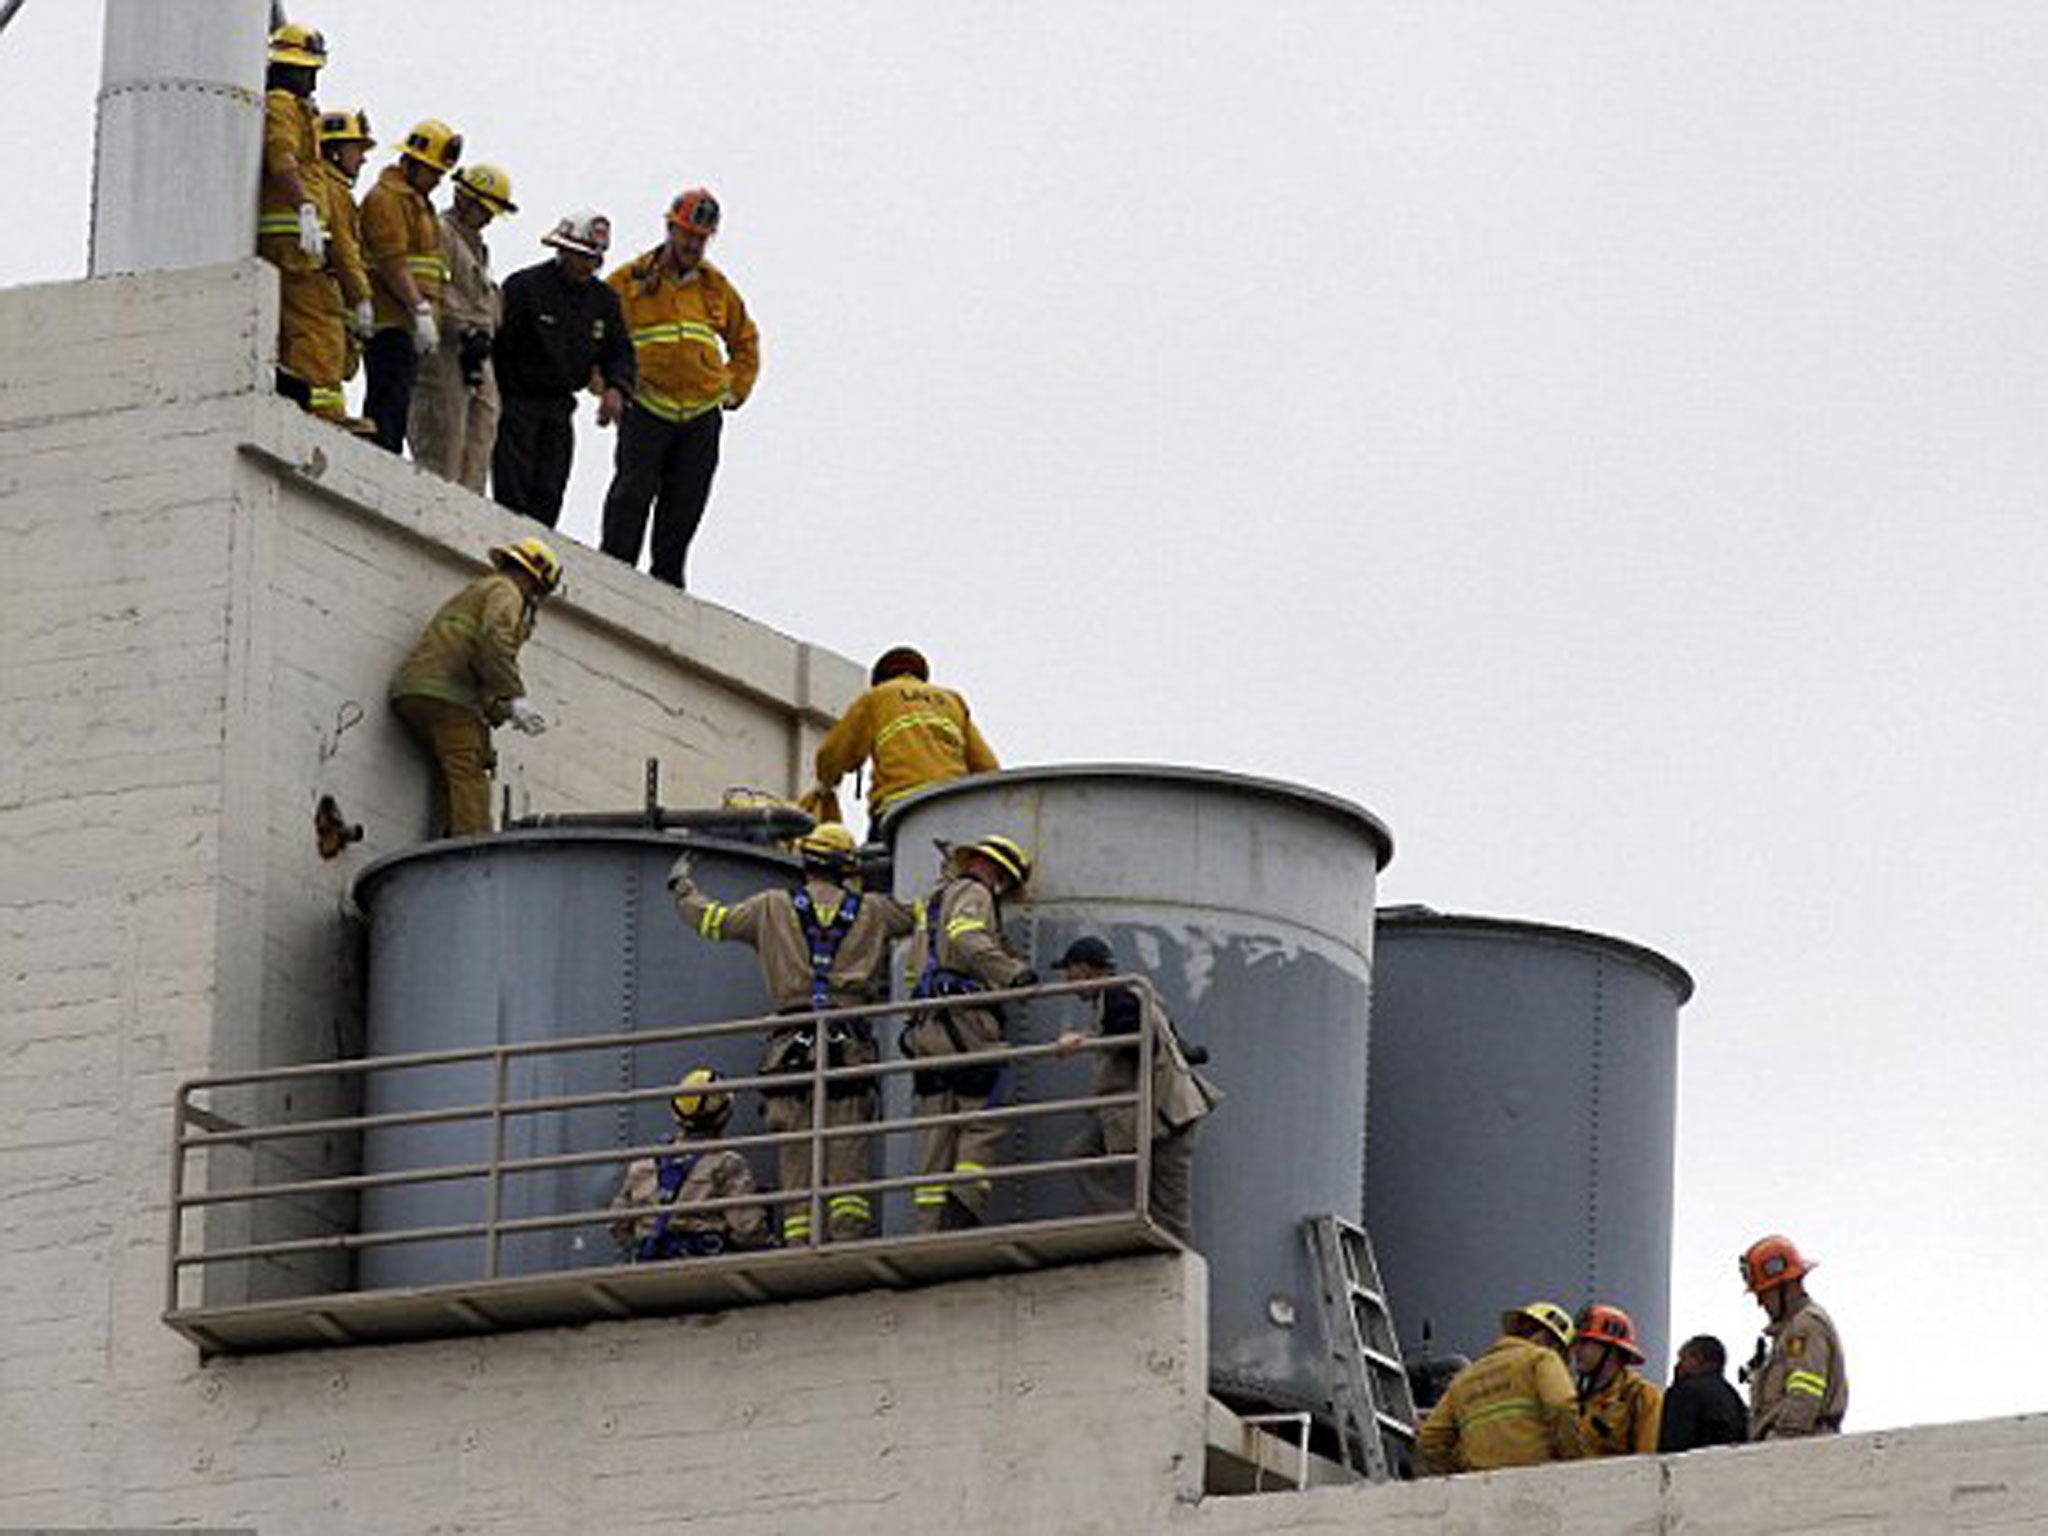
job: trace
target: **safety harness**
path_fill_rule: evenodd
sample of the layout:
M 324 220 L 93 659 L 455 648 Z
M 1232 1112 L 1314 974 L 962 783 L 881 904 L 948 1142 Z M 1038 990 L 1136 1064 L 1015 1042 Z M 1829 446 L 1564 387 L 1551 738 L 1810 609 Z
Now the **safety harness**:
M 859 917 L 862 902 L 858 892 L 847 891 L 829 920 L 822 918 L 807 886 L 798 888 L 792 895 L 793 908 L 808 946 L 811 969 L 811 999 L 809 1009 L 794 1007 L 783 1010 L 789 1013 L 821 1012 L 833 1007 L 831 977 L 839 952 Z M 782 1057 L 779 1070 L 790 1074 L 809 1073 L 814 1063 L 818 1028 L 814 1024 L 798 1027 L 789 1035 L 790 1047 Z M 872 1028 L 864 1018 L 848 1022 L 835 1021 L 826 1026 L 827 1064 L 834 1067 L 846 1065 L 844 1048 L 850 1039 L 871 1040 Z M 875 1086 L 870 1080 L 828 1083 L 827 1094 L 835 1098 L 872 1092 Z M 771 1092 L 801 1093 L 805 1090 L 795 1087 Z
M 698 1153 L 682 1156 L 660 1156 L 657 1160 L 657 1184 L 661 1210 L 650 1233 L 640 1241 L 635 1254 L 636 1260 L 643 1262 L 689 1256 L 707 1256 L 725 1252 L 725 1240 L 721 1233 L 671 1230 L 674 1205 L 687 1178 L 698 1159 Z
M 942 966 L 939 962 L 941 936 L 932 924 L 933 914 L 943 910 L 946 887 L 942 887 L 931 900 L 917 904 L 916 920 L 925 943 L 925 961 L 911 991 L 913 999 L 964 997 L 989 990 L 969 973 Z M 929 1069 L 913 1073 L 913 1090 L 921 1095 L 952 1090 L 967 1095 L 986 1094 L 992 1105 L 1003 1069 L 1000 1063 L 949 1070 Z M 967 1054 L 969 1050 L 949 1009 L 933 1009 L 928 1012 L 943 1027 L 956 1054 Z M 907 1057 L 919 1054 L 910 1046 L 915 1023 L 905 1026 L 898 1048 Z M 992 1010 L 1001 1020 L 1000 1008 Z

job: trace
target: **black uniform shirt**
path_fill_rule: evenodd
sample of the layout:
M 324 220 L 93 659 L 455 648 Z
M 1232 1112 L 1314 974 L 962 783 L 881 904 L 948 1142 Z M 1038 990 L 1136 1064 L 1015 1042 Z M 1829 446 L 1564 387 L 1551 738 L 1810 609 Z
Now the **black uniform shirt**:
M 1657 1449 L 1659 1453 L 1675 1453 L 1706 1446 L 1745 1443 L 1748 1435 L 1748 1410 L 1741 1397 L 1719 1374 L 1676 1377 L 1665 1394 Z
M 567 281 L 553 258 L 510 275 L 503 285 L 503 319 L 493 351 L 493 364 L 501 392 L 558 397 L 572 404 L 574 393 L 587 385 L 594 366 L 608 386 L 630 393 L 637 378 L 633 352 L 617 294 L 598 278 L 575 284 Z

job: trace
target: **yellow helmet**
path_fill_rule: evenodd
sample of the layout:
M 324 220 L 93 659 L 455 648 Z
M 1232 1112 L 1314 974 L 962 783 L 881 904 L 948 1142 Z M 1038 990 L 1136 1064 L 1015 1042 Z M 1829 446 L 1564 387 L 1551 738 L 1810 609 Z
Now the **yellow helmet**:
M 835 822 L 824 822 L 815 826 L 812 831 L 797 839 L 793 847 L 806 863 L 843 867 L 853 862 L 858 850 L 857 842 L 848 828 Z
M 455 185 L 478 200 L 495 213 L 500 214 L 516 213 L 518 207 L 511 201 L 509 176 L 499 167 L 488 164 L 473 164 L 456 171 L 453 178 Z
M 1033 867 L 1030 855 L 1015 841 L 1005 836 L 989 834 L 965 846 L 963 853 L 979 853 L 1004 870 L 1020 887 L 1029 882 Z
M 1558 1304 L 1545 1300 L 1537 1300 L 1501 1313 L 1501 1325 L 1504 1332 L 1512 1332 L 1519 1321 L 1528 1320 L 1554 1337 L 1560 1347 L 1569 1347 L 1573 1341 L 1575 1332 L 1570 1314 Z
M 708 1091 L 719 1081 L 718 1074 L 712 1068 L 700 1067 L 687 1071 L 678 1083 L 678 1090 L 670 1101 L 670 1108 L 675 1119 L 686 1124 L 719 1121 L 729 1115 L 732 1105 L 730 1093 Z
M 270 34 L 268 60 L 272 64 L 298 65 L 318 70 L 327 63 L 327 48 L 321 32 L 302 24 L 288 23 L 274 29 Z
M 333 144 L 359 143 L 368 148 L 375 145 L 366 113 L 359 109 L 323 113 L 319 121 L 319 136 L 322 147 Z
M 401 155 L 437 171 L 449 171 L 456 167 L 461 158 L 463 143 L 461 135 L 445 122 L 435 119 L 427 119 L 416 123 L 407 134 L 401 146 Z
M 492 548 L 489 555 L 493 565 L 502 570 L 515 566 L 526 571 L 540 583 L 545 594 L 552 594 L 560 587 L 563 577 L 563 568 L 558 556 L 543 539 L 530 537 Z

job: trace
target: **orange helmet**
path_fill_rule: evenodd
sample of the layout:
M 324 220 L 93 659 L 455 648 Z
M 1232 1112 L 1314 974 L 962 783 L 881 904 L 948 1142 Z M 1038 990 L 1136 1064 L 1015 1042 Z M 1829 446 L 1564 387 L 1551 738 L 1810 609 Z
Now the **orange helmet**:
M 671 229 L 700 232 L 708 238 L 718 231 L 721 215 L 718 201 L 708 189 L 693 188 L 678 195 L 672 203 L 666 220 Z
M 1594 1341 L 1613 1347 L 1635 1362 L 1640 1363 L 1646 1358 L 1637 1343 L 1632 1319 L 1620 1308 L 1604 1304 L 1593 1304 L 1584 1309 L 1575 1323 L 1576 1339 Z
M 1744 1283 L 1751 1293 L 1760 1297 L 1786 1283 L 1804 1277 L 1813 1266 L 1787 1237 L 1774 1234 L 1758 1239 L 1740 1256 L 1739 1263 Z

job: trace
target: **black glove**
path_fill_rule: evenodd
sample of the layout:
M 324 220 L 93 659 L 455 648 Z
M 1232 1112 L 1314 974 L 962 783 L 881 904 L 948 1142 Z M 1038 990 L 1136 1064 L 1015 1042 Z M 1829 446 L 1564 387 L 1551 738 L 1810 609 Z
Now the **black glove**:
M 483 366 L 492 353 L 493 337 L 491 332 L 479 329 L 463 331 L 459 343 L 459 363 L 464 383 L 472 388 L 480 387 L 483 381 Z

